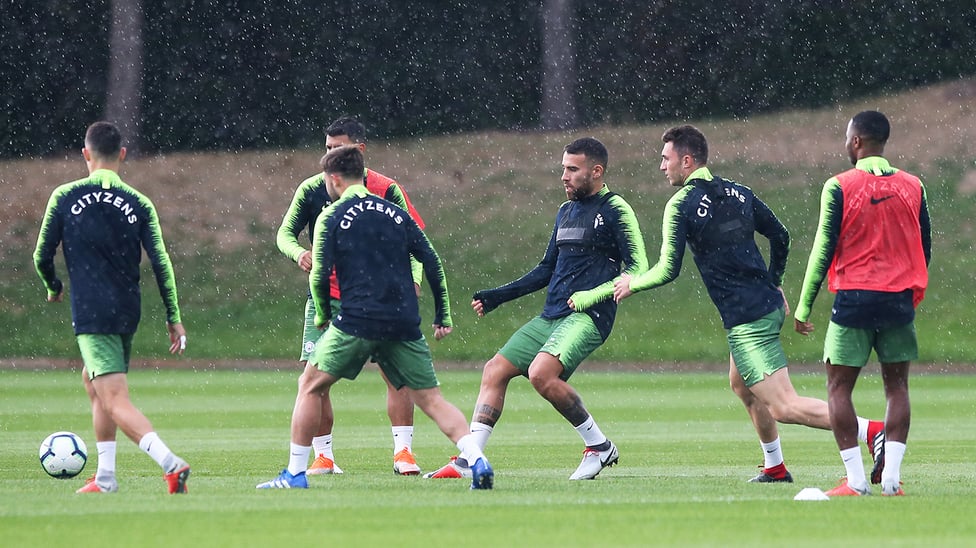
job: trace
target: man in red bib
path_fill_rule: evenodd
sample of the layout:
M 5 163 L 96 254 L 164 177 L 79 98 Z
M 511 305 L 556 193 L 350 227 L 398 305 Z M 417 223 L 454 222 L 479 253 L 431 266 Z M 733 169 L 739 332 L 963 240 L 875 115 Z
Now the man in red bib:
M 871 494 L 857 442 L 856 414 L 851 395 L 860 371 L 874 349 L 881 363 L 887 406 L 885 422 L 886 442 L 875 449 L 875 466 L 869 481 L 881 484 L 883 495 L 903 495 L 899 473 L 905 450 L 911 415 L 908 386 L 909 362 L 919 357 L 914 324 L 915 307 L 922 301 L 928 280 L 927 270 L 931 255 L 931 231 L 924 186 L 919 178 L 892 167 L 882 155 L 891 129 L 887 118 L 878 111 L 864 111 L 850 120 L 846 134 L 846 148 L 854 168 L 827 180 L 822 191 L 820 219 L 795 315 L 795 331 L 807 336 L 814 328 L 809 320 L 813 303 L 825 276 L 828 280 L 828 289 L 836 294 L 825 338 L 824 360 L 827 368 L 830 423 L 848 474 L 840 485 L 826 493 L 830 496 L 854 496 Z

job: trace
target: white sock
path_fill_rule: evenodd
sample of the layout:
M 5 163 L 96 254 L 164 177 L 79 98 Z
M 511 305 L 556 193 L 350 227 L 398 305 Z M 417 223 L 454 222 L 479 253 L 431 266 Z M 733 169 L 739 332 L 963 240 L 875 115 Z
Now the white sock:
M 784 459 L 781 447 L 780 437 L 777 437 L 774 441 L 767 443 L 761 442 L 761 446 L 763 450 L 764 458 L 764 468 L 768 469 L 784 463 Z
M 583 440 L 586 447 L 591 447 L 601 445 L 607 441 L 607 438 L 596 424 L 591 414 L 583 423 L 578 426 L 574 427 Z
M 315 455 L 323 455 L 331 460 L 334 460 L 332 441 L 332 434 L 325 435 L 312 437 L 312 445 Z
M 405 449 L 412 453 L 412 440 L 414 431 L 414 427 L 412 426 L 392 426 L 392 430 L 394 446 L 394 456 L 402 450 Z
M 857 419 L 857 439 L 861 442 L 867 442 L 867 435 L 869 424 L 869 420 L 865 418 L 858 416 Z
M 165 473 L 171 473 L 181 466 L 185 463 L 174 454 L 159 437 L 155 432 L 149 432 L 139 442 L 139 447 L 151 457 L 158 464 L 162 467 Z
M 846 469 L 848 485 L 853 489 L 860 491 L 864 491 L 868 489 L 868 485 L 862 459 L 860 446 L 857 445 L 853 447 L 839 452 Z
M 96 442 L 96 446 L 98 458 L 96 476 L 96 480 L 102 480 L 103 483 L 115 482 L 117 441 L 107 441 L 105 442 Z
M 312 446 L 302 446 L 294 443 L 290 443 L 290 452 L 288 468 L 287 468 L 290 474 L 295 475 L 306 471 L 308 467 L 308 461 L 312 450 Z
M 470 434 L 478 449 L 482 455 L 484 449 L 487 444 L 489 438 L 493 431 L 493 427 L 483 423 L 475 422 L 471 422 L 470 427 Z M 458 458 L 467 462 L 469 466 L 475 459 L 471 455 L 467 453 L 458 445 L 460 451 Z M 460 444 L 460 439 L 458 443 Z
M 882 485 L 892 485 L 898 486 L 900 479 L 900 468 L 907 448 L 905 443 L 890 441 L 885 441 L 885 447 L 884 468 L 882 472 L 881 481 Z
M 459 459 L 463 455 L 467 461 L 469 466 L 473 465 L 479 458 L 487 460 L 478 442 L 476 434 L 471 433 L 460 438 L 456 444 L 459 451 Z

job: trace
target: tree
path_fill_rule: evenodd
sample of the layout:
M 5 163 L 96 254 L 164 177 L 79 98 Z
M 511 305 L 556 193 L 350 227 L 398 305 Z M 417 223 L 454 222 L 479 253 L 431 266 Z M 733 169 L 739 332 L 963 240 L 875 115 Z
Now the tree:
M 572 0 L 543 0 L 542 29 L 543 60 L 541 116 L 541 129 L 548 130 L 573 128 L 578 125 L 578 117 L 576 105 L 576 63 L 575 44 L 573 40 L 573 11 Z
M 127 147 L 130 154 L 137 154 L 139 150 L 141 117 L 141 107 L 143 76 L 143 42 L 142 37 L 143 17 L 142 0 L 111 0 L 111 14 L 112 18 L 109 45 L 109 73 L 104 118 L 116 124 L 126 139 Z

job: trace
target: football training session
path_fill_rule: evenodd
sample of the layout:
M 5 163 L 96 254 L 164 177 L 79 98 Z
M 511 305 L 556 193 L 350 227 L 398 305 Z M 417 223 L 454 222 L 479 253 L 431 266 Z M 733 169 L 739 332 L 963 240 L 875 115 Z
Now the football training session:
M 738 4 L 713 20 L 708 6 L 623 1 L 617 8 L 556 0 L 408 8 L 395 2 L 356 3 L 319 10 L 295 0 L 290 17 L 259 2 L 241 2 L 221 14 L 175 3 L 107 2 L 88 21 L 65 6 L 18 7 L 1 33 L 6 44 L 71 31 L 100 36 L 89 49 L 71 43 L 60 58 L 43 39 L 32 49 L 52 67 L 71 59 L 88 72 L 29 70 L 9 102 L 0 172 L 9 199 L 0 202 L 0 332 L 0 535 L 8 546 L 286 546 L 318 543 L 371 546 L 657 546 L 972 545 L 976 440 L 976 343 L 970 325 L 976 172 L 976 62 L 939 55 L 919 21 L 949 21 L 942 35 L 958 49 L 976 42 L 972 6 L 949 18 L 952 3 L 897 3 L 885 23 L 910 38 L 845 36 L 832 51 L 822 37 L 832 28 L 859 29 L 874 13 L 862 6 L 827 13 L 808 0 L 770 9 L 755 20 Z M 708 20 L 701 35 L 717 49 L 678 37 Z M 21 46 L 11 46 L 0 61 L 17 68 Z M 76 95 L 51 92 L 65 78 L 79 87 Z M 903 79 L 897 66 L 928 66 Z

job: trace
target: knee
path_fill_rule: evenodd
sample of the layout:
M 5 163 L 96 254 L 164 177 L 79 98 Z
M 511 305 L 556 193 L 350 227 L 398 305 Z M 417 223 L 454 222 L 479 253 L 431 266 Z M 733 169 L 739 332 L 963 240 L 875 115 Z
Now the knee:
M 520 373 L 514 366 L 501 356 L 497 354 L 484 364 L 481 383 L 482 387 L 497 387 L 505 385 L 509 380 Z
M 561 381 L 557 376 L 545 371 L 530 370 L 528 376 L 530 382 L 535 390 L 541 395 L 545 396 L 550 390 L 553 385 Z

